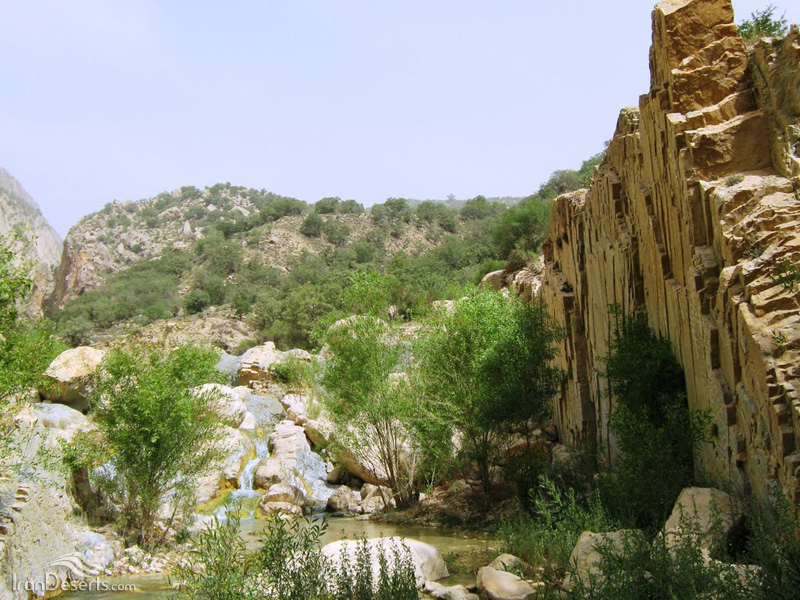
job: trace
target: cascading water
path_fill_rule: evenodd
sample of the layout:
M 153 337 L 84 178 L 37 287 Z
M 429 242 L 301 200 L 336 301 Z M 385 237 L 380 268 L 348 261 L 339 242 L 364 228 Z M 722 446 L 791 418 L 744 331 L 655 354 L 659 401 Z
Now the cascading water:
M 234 490 L 230 495 L 230 501 L 214 510 L 213 514 L 218 520 L 222 520 L 226 519 L 229 508 L 233 505 L 238 505 L 240 501 L 246 498 L 253 498 L 261 495 L 253 489 L 254 474 L 261 460 L 269 456 L 268 443 L 267 439 L 260 440 L 255 439 L 253 440 L 256 450 L 256 456 L 247 463 L 240 474 L 238 482 L 238 489 Z M 247 518 L 251 519 L 255 517 L 255 511 L 251 510 Z

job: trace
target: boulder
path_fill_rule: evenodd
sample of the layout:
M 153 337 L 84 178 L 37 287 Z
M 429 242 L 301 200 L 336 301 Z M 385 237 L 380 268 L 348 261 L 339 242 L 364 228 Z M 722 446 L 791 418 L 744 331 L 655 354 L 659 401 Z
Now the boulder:
M 247 385 L 253 382 L 269 382 L 274 381 L 274 374 L 271 369 L 272 365 L 284 363 L 286 359 L 286 353 L 278 351 L 274 343 L 270 341 L 262 345 L 249 349 L 242 355 L 236 379 L 237 385 Z
M 120 540 L 110 541 L 104 536 L 98 533 L 87 531 L 80 531 L 75 533 L 75 549 L 83 558 L 88 566 L 98 569 L 105 569 L 109 567 L 123 551 L 124 546 Z
M 254 431 L 257 426 L 257 421 L 255 415 L 251 412 L 247 411 L 242 421 L 239 426 L 239 429 L 243 431 Z
M 494 569 L 502 571 L 511 572 L 517 574 L 526 572 L 532 567 L 519 558 L 513 555 L 504 553 L 495 558 L 488 566 Z
M 263 514 L 268 514 L 277 512 L 289 516 L 302 516 L 305 508 L 305 495 L 301 490 L 292 485 L 279 483 L 272 485 L 266 493 L 261 498 L 259 502 L 259 508 Z
M 478 570 L 477 579 L 477 585 L 481 595 L 489 600 L 525 600 L 532 597 L 536 593 L 536 589 L 528 583 L 517 576 L 513 574 L 490 567 L 484 567 Z
M 369 549 L 373 572 L 376 576 L 379 572 L 379 554 L 382 549 L 391 567 L 394 561 L 393 549 L 405 546 L 409 551 L 413 563 L 418 587 L 422 587 L 425 582 L 438 580 L 450 576 L 441 553 L 435 547 L 413 539 L 394 537 L 365 539 Z M 325 545 L 322 549 L 322 554 L 330 560 L 334 566 L 340 565 L 344 555 L 353 564 L 355 564 L 358 546 L 365 541 L 342 540 Z
M 739 515 L 734 509 L 731 496 L 720 490 L 713 488 L 690 487 L 682 490 L 663 529 L 669 547 L 674 546 L 682 535 L 691 535 L 696 543 L 705 549 L 709 549 L 714 540 L 715 536 L 726 535 Z
M 361 512 L 358 497 L 353 490 L 346 486 L 341 486 L 328 498 L 327 505 L 327 510 L 333 512 L 340 513 L 357 514 Z
M 369 483 L 365 483 L 362 487 L 360 494 L 361 499 L 360 506 L 362 513 L 370 514 L 387 509 L 386 502 L 391 509 L 396 506 L 391 489 L 385 486 L 379 486 Z
M 244 400 L 244 396 L 236 390 L 224 385 L 214 383 L 210 383 L 198 387 L 193 390 L 197 395 L 204 394 L 214 395 L 214 405 L 220 416 L 222 423 L 230 427 L 238 428 L 244 419 L 247 412 L 247 408 Z
M 261 460 L 258 465 L 254 474 L 254 478 L 253 483 L 254 489 L 268 489 L 273 485 L 281 482 L 282 474 L 281 462 L 279 458 L 275 457 L 268 457 Z
M 494 290 L 499 290 L 503 288 L 505 284 L 505 272 L 502 270 L 498 270 L 486 274 L 482 279 L 479 287 Z
M 59 439 L 71 442 L 78 433 L 91 430 L 93 426 L 84 414 L 66 405 L 60 404 L 37 403 L 32 405 L 33 412 L 38 420 L 44 427 L 48 429 Z
M 99 368 L 105 356 L 103 351 L 86 346 L 81 346 L 63 352 L 53 360 L 45 372 L 45 383 L 39 391 L 41 396 L 48 400 L 68 405 L 80 411 L 88 411 L 88 394 L 87 385 L 89 376 Z
M 449 587 L 431 581 L 425 582 L 423 590 L 429 595 L 438 600 L 480 600 L 476 594 L 470 593 L 466 587 L 462 585 L 451 586 Z
M 590 531 L 583 532 L 571 554 L 568 563 L 567 573 L 562 583 L 562 587 L 569 592 L 579 580 L 587 585 L 593 577 L 597 581 L 602 581 L 602 574 L 599 569 L 602 558 L 598 549 L 608 544 L 616 552 L 620 552 L 624 549 L 626 541 L 633 544 L 646 544 L 643 533 L 639 530 L 619 530 L 614 532 L 600 533 L 594 533 Z

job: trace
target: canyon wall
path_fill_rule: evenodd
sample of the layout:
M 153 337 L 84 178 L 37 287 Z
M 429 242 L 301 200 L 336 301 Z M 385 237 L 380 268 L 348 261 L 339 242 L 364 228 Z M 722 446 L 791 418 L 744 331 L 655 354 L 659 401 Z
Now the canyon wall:
M 703 445 L 698 467 L 716 479 L 763 495 L 767 481 L 777 479 L 798 501 L 800 388 L 800 285 L 789 290 L 772 279 L 782 263 L 800 264 L 800 201 L 797 190 L 800 179 L 800 34 L 795 26 L 783 41 L 764 40 L 750 50 L 737 35 L 729 0 L 666 0 L 654 9 L 650 90 L 635 107 L 622 110 L 604 162 L 598 168 L 590 188 L 559 197 L 554 204 L 540 295 L 567 333 L 559 361 L 570 376 L 556 404 L 556 418 L 563 440 L 574 443 L 585 438 L 597 438 L 607 460 L 614 461 L 615 451 L 607 420 L 613 408 L 602 373 L 613 324 L 608 305 L 616 304 L 626 311 L 645 310 L 651 326 L 668 339 L 685 371 L 690 408 L 711 411 L 713 442 Z

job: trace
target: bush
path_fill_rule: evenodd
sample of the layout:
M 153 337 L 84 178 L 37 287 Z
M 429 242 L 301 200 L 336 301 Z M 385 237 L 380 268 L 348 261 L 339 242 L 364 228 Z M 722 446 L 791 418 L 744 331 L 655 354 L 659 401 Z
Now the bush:
M 196 314 L 201 312 L 211 305 L 211 299 L 208 293 L 203 290 L 194 288 L 188 293 L 184 299 L 184 308 L 187 314 Z
M 335 214 L 339 206 L 340 201 L 340 197 L 327 197 L 322 199 L 315 203 L 314 207 L 314 211 L 318 214 Z
M 216 521 L 200 532 L 190 544 L 189 560 L 178 564 L 173 575 L 179 590 L 177 597 L 186 600 L 255 600 L 265 598 L 273 600 L 418 600 L 413 564 L 406 545 L 381 550 L 378 555 L 379 571 L 373 573 L 369 552 L 365 543 L 359 547 L 354 561 L 346 556 L 337 568 L 320 553 L 319 542 L 327 527 L 327 522 L 307 519 L 288 521 L 277 515 L 268 518 L 259 550 L 248 552 L 241 538 L 238 520 Z
M 350 228 L 344 223 L 339 222 L 335 220 L 330 220 L 324 224 L 323 230 L 327 241 L 336 246 L 342 246 L 346 243 L 350 233 Z
M 107 452 L 106 478 L 103 485 L 111 500 L 121 506 L 124 528 L 135 542 L 148 546 L 159 544 L 172 526 L 172 519 L 165 522 L 163 534 L 154 527 L 159 509 L 166 504 L 176 517 L 192 508 L 194 488 L 198 478 L 214 466 L 220 456 L 214 444 L 219 437 L 219 416 L 215 408 L 216 396 L 191 391 L 195 386 L 220 379 L 214 367 L 218 359 L 216 352 L 188 344 L 172 351 L 150 346 L 135 347 L 128 350 L 115 349 L 106 359 L 92 381 L 90 403 L 102 438 L 98 450 Z
M 530 564 L 545 566 L 550 579 L 558 579 L 564 574 L 569 557 L 582 532 L 587 531 L 599 532 L 615 530 L 618 524 L 606 514 L 598 493 L 592 493 L 584 498 L 573 489 L 563 490 L 551 479 L 543 477 L 538 488 L 531 490 L 532 514 L 501 525 L 499 536 L 503 543 L 505 551 L 518 556 Z
M 304 220 L 299 230 L 302 235 L 313 238 L 318 238 L 322 233 L 325 223 L 323 219 L 317 213 L 310 213 Z
M 501 293 L 485 290 L 457 302 L 452 311 L 441 311 L 435 314 L 420 337 L 415 349 L 425 394 L 450 420 L 451 425 L 461 438 L 461 451 L 464 458 L 476 464 L 484 489 L 488 491 L 491 483 L 490 468 L 500 447 L 499 440 L 509 429 L 517 429 L 530 440 L 533 429 L 544 422 L 550 412 L 552 398 L 559 389 L 564 374 L 550 364 L 555 356 L 554 343 L 561 336 L 542 304 L 527 304 L 515 296 L 507 299 Z
M 692 484 L 694 473 L 693 450 L 705 438 L 707 416 L 690 412 L 687 405 L 684 374 L 673 355 L 668 341 L 654 333 L 648 326 L 646 315 L 642 313 L 627 315 L 612 307 L 615 320 L 615 328 L 606 363 L 606 375 L 610 392 L 616 404 L 610 417 L 610 426 L 622 454 L 614 470 L 602 474 L 601 487 L 606 505 L 611 513 L 625 524 L 654 531 L 666 520 L 681 490 Z
M 742 21 L 738 26 L 738 32 L 739 36 L 746 40 L 751 41 L 764 37 L 781 37 L 785 36 L 788 30 L 787 20 L 783 17 L 779 18 L 775 17 L 776 6 L 770 5 L 762 10 L 751 13 L 750 19 Z

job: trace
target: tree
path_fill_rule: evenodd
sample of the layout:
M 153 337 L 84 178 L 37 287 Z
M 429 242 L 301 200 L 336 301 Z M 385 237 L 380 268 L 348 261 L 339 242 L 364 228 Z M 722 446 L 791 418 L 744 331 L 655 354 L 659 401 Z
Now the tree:
M 340 204 L 340 197 L 326 197 L 316 202 L 314 206 L 314 211 L 318 214 L 335 214 Z
M 325 222 L 317 213 L 309 213 L 301 225 L 299 230 L 301 234 L 307 237 L 318 238 L 322 233 Z
M 214 351 L 186 344 L 171 352 L 162 347 L 146 346 L 113 350 L 92 380 L 90 402 L 102 439 L 99 446 L 108 453 L 105 486 L 113 501 L 121 505 L 127 531 L 136 542 L 152 547 L 164 534 L 154 528 L 159 509 L 165 504 L 171 507 L 173 517 L 190 507 L 197 479 L 215 465 L 220 456 L 215 444 L 220 434 L 217 398 L 211 393 L 197 393 L 193 387 L 218 379 L 214 366 L 218 358 Z M 164 525 L 167 532 L 172 525 L 171 519 Z
M 490 468 L 505 433 L 511 429 L 530 433 L 535 426 L 543 423 L 550 413 L 552 399 L 559 389 L 564 374 L 550 363 L 555 358 L 554 342 L 561 337 L 542 304 L 527 304 L 516 297 L 507 298 L 495 291 L 480 291 L 455 303 L 452 309 L 435 313 L 416 345 L 415 352 L 425 393 L 444 415 L 449 416 L 451 428 L 462 438 L 461 454 L 463 458 L 476 464 L 485 491 L 491 487 Z
M 385 476 L 399 506 L 407 506 L 417 499 L 419 486 L 418 473 L 421 451 L 416 434 L 416 427 L 420 420 L 422 408 L 407 378 L 396 372 L 400 367 L 404 349 L 397 341 L 390 326 L 381 320 L 366 316 L 356 316 L 330 327 L 324 339 L 332 357 L 326 362 L 321 384 L 326 391 L 325 404 L 337 428 L 337 438 L 359 461 Z
M 783 15 L 779 18 L 775 17 L 776 6 L 770 5 L 763 10 L 751 13 L 750 19 L 742 21 L 738 26 L 738 30 L 739 36 L 748 41 L 753 41 L 763 37 L 781 37 L 785 36 L 788 30 L 787 22 Z

